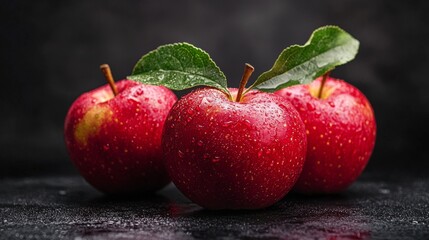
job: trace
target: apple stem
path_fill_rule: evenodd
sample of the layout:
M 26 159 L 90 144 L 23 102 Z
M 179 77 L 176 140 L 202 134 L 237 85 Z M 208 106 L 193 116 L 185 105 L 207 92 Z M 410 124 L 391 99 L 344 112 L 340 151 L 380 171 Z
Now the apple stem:
M 319 100 L 322 96 L 323 88 L 327 78 L 329 77 L 331 71 L 328 71 L 328 72 L 324 74 L 322 79 L 318 94 L 318 95 Z
M 101 67 L 100 68 L 103 73 L 105 78 L 110 86 L 111 89 L 114 95 L 114 96 L 118 95 L 118 91 L 114 80 L 112 75 L 111 70 L 108 64 L 103 64 L 99 66 Z
M 242 97 L 243 92 L 248 81 L 250 77 L 254 70 L 254 67 L 247 63 L 246 62 L 244 69 L 243 75 L 242 76 L 242 80 L 241 78 L 239 89 L 236 98 L 235 102 L 240 102 Z

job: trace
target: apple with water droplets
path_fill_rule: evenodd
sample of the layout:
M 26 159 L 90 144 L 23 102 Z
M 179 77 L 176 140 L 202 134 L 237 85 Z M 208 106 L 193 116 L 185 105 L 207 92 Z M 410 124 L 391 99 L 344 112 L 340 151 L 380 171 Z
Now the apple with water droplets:
M 292 188 L 299 176 L 305 160 L 306 148 L 306 139 L 304 125 L 298 113 L 291 104 L 275 94 L 252 90 L 242 95 L 243 88 L 237 89 L 229 89 L 230 96 L 217 89 L 211 88 L 202 88 L 194 91 L 178 100 L 171 110 L 165 123 L 162 143 L 166 166 L 172 180 L 179 190 L 192 201 L 208 209 L 255 209 L 267 207 L 277 202 Z
M 245 63 L 245 70 L 238 89 L 228 88 L 227 78 L 206 52 L 188 43 L 178 43 L 161 46 L 142 57 L 136 65 L 129 79 L 149 84 L 162 85 L 175 90 L 181 90 L 205 86 L 186 95 L 176 102 L 169 113 L 164 126 L 162 143 L 165 165 L 172 180 L 180 191 L 192 201 L 208 209 L 256 209 L 270 206 L 285 196 L 299 178 L 307 153 L 307 138 L 304 124 L 298 112 L 291 103 L 273 92 L 295 84 L 307 83 L 335 68 L 352 60 L 357 53 L 359 42 L 343 30 L 335 26 L 325 26 L 314 31 L 308 41 L 303 45 L 294 45 L 283 50 L 269 70 L 264 72 L 246 89 L 246 84 L 254 68 Z M 372 141 L 368 135 L 367 140 Z
M 376 137 L 376 123 L 373 110 L 369 101 L 357 88 L 341 80 L 332 78 L 326 75 L 317 79 L 310 84 L 297 85 L 280 90 L 275 93 L 290 101 L 297 109 L 305 125 L 308 142 L 307 156 L 302 173 L 294 189 L 303 193 L 334 193 L 344 190 L 357 179 L 364 169 L 372 153 Z
M 162 162 L 161 141 L 162 131 L 167 114 L 177 99 L 172 91 L 164 87 L 141 84 L 130 80 L 122 80 L 115 84 L 111 78 L 110 70 L 103 64 L 103 69 L 109 73 L 107 78 L 111 80 L 111 85 L 106 85 L 83 94 L 74 101 L 67 114 L 65 121 L 65 128 L 64 132 L 66 144 L 70 158 L 81 174 L 92 186 L 105 193 L 114 194 L 132 194 L 156 191 L 170 182 L 167 172 Z

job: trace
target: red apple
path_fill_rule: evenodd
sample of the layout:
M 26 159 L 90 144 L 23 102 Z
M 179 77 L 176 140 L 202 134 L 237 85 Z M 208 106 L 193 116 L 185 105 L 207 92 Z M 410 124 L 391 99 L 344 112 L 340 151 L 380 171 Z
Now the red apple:
M 294 189 L 304 193 L 330 193 L 342 191 L 357 179 L 365 167 L 372 153 L 374 147 L 376 134 L 376 124 L 373 110 L 367 98 L 355 87 L 341 80 L 327 77 L 319 98 L 319 92 L 321 87 L 322 77 L 307 85 L 298 85 L 282 89 L 275 93 L 286 98 L 296 107 L 306 127 L 308 146 L 306 161 L 300 177 Z
M 81 95 L 71 106 L 65 120 L 65 135 L 66 145 L 71 159 L 82 175 L 89 183 L 102 192 L 113 194 L 120 193 L 138 193 L 157 190 L 163 187 L 170 181 L 162 161 L 161 140 L 163 126 L 168 112 L 177 99 L 173 92 L 164 87 L 159 86 L 145 85 L 129 80 L 124 80 L 116 83 L 118 93 L 115 97 L 108 84 Z
M 199 205 L 209 209 L 254 209 L 267 207 L 275 203 L 284 196 L 293 186 L 298 178 L 304 163 L 306 151 L 306 139 L 304 125 L 294 107 L 282 98 L 273 94 L 253 90 L 244 95 L 239 102 L 234 101 L 221 91 L 209 88 L 202 88 L 194 91 L 177 101 L 168 115 L 164 128 L 164 133 L 162 142 L 166 166 L 172 180 L 181 192 L 191 200 Z M 237 89 L 230 89 L 233 100 L 237 94 Z

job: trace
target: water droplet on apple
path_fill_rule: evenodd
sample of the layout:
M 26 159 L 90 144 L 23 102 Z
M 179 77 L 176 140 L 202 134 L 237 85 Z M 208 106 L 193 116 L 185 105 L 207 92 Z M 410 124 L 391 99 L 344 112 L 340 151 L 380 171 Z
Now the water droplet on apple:
M 244 124 L 247 128 L 251 128 L 252 126 L 249 120 L 247 119 L 246 118 L 243 122 Z
M 222 126 L 224 127 L 228 127 L 234 122 L 232 121 L 226 121 L 224 122 L 223 122 Z
M 184 157 L 184 153 L 180 150 L 178 150 L 178 155 L 181 159 L 182 158 Z
M 291 96 L 291 92 L 286 92 L 287 97 L 288 96 Z
M 201 145 L 202 147 L 204 143 L 203 142 L 203 141 L 199 140 L 197 143 L 197 145 L 201 147 Z
M 194 113 L 193 109 L 189 108 L 187 111 L 188 114 L 192 115 Z
M 308 102 L 307 103 L 307 108 L 310 112 L 311 111 L 315 110 L 315 108 L 313 104 Z
M 159 99 L 156 101 L 160 104 L 162 104 L 162 100 L 160 99 Z
M 136 91 L 136 95 L 141 95 L 145 92 L 140 88 L 138 88 Z
M 328 102 L 328 103 L 331 107 L 335 107 L 335 103 L 331 101 Z
M 263 153 L 262 150 L 260 150 L 257 155 L 259 156 L 257 157 L 261 157 Z
M 131 97 L 127 100 L 131 103 L 140 104 L 139 100 L 132 97 Z
M 318 117 L 316 118 L 320 117 L 321 113 L 318 111 L 315 112 L 315 117 Z
M 220 157 L 216 156 L 212 159 L 213 164 L 214 163 L 216 163 L 220 161 Z
M 299 103 L 293 102 L 293 106 L 297 109 L 301 108 L 300 107 Z
M 213 99 L 209 97 L 204 97 L 201 102 L 203 104 L 209 104 L 214 101 L 213 100 Z
M 110 148 L 109 144 L 107 144 L 103 146 L 103 149 L 106 151 L 108 151 Z
M 265 153 L 268 155 L 271 154 L 271 149 L 267 149 Z
M 208 159 L 209 158 L 209 154 L 208 153 L 204 153 L 203 155 L 203 159 Z

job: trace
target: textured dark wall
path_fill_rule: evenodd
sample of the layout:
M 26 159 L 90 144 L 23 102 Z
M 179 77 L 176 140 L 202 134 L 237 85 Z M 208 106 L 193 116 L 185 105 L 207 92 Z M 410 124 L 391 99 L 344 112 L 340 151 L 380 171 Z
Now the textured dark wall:
M 373 104 L 378 122 L 378 137 L 375 152 L 368 168 L 373 170 L 398 169 L 423 170 L 428 167 L 429 151 L 427 145 L 429 114 L 429 83 L 426 74 L 429 64 L 429 22 L 427 1 L 351 0 L 304 1 L 102 1 L 1 1 L 0 6 L 0 39 L 1 43 L 0 66 L 1 91 L 0 96 L 0 176 L 71 172 L 75 171 L 66 154 L 62 133 L 64 117 L 73 100 L 81 94 L 104 83 L 98 67 L 100 63 L 109 62 L 117 79 L 129 74 L 135 62 L 144 54 L 162 44 L 183 41 L 187 41 L 206 50 L 223 70 L 230 81 L 230 86 L 237 86 L 245 61 L 256 67 L 256 76 L 270 67 L 282 49 L 294 43 L 303 44 L 315 28 L 329 24 L 339 25 L 361 41 L 360 52 L 354 61 L 334 71 L 333 76 L 345 79 L 363 91 Z

